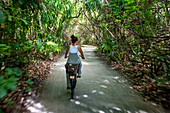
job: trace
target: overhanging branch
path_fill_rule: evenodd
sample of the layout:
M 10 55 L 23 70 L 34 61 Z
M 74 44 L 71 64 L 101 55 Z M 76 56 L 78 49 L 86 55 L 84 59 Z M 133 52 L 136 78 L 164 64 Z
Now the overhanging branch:
M 78 15 L 73 17 L 69 17 L 68 19 L 75 18 L 79 18 L 79 16 L 80 16 L 82 12 L 82 8 L 81 8 Z M 67 19 L 64 18 L 62 22 L 62 23 Z
M 82 12 L 82 7 L 79 12 L 78 16 L 70 17 L 69 18 L 69 19 L 74 18 L 79 18 L 79 16 L 80 16 Z

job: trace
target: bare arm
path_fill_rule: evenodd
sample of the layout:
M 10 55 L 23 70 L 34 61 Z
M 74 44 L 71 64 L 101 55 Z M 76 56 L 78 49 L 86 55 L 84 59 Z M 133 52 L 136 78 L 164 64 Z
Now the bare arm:
M 66 51 L 65 56 L 65 58 L 67 58 L 67 54 L 68 54 L 70 47 L 71 46 L 69 46 Z
M 82 57 L 82 59 L 85 59 L 83 52 L 80 46 L 79 45 L 78 50 L 80 53 Z

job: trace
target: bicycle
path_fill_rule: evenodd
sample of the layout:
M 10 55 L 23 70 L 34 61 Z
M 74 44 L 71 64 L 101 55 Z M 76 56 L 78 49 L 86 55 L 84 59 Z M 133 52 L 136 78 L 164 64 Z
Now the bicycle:
M 80 64 L 67 64 L 65 65 L 66 69 L 66 73 L 70 74 L 69 75 L 70 84 L 71 88 L 70 87 L 71 91 L 71 99 L 74 99 L 75 91 L 75 89 L 77 81 L 77 72 L 79 65 Z

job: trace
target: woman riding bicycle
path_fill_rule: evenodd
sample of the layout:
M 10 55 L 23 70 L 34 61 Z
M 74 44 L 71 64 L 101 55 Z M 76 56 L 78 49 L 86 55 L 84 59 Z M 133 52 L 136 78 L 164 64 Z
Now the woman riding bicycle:
M 69 64 L 79 64 L 78 72 L 78 76 L 76 77 L 81 77 L 82 71 L 81 73 L 82 64 L 80 58 L 79 58 L 81 54 L 82 59 L 85 59 L 83 52 L 81 48 L 82 47 L 77 45 L 78 43 L 78 38 L 73 35 L 72 34 L 71 39 L 72 43 L 71 44 L 67 49 L 65 54 L 65 58 L 67 58 L 67 54 L 69 54 L 67 62 Z M 67 89 L 69 89 L 70 88 L 69 77 L 68 73 L 66 73 L 67 83 Z

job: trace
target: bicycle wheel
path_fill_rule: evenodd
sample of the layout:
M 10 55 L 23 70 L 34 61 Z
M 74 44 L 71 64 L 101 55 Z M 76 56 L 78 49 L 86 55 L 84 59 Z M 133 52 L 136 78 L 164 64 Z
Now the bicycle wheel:
M 75 88 L 71 89 L 71 99 L 74 99 L 74 92 Z
M 70 80 L 71 86 L 71 99 L 74 99 L 74 92 L 75 86 L 74 81 L 76 80 L 72 79 Z

